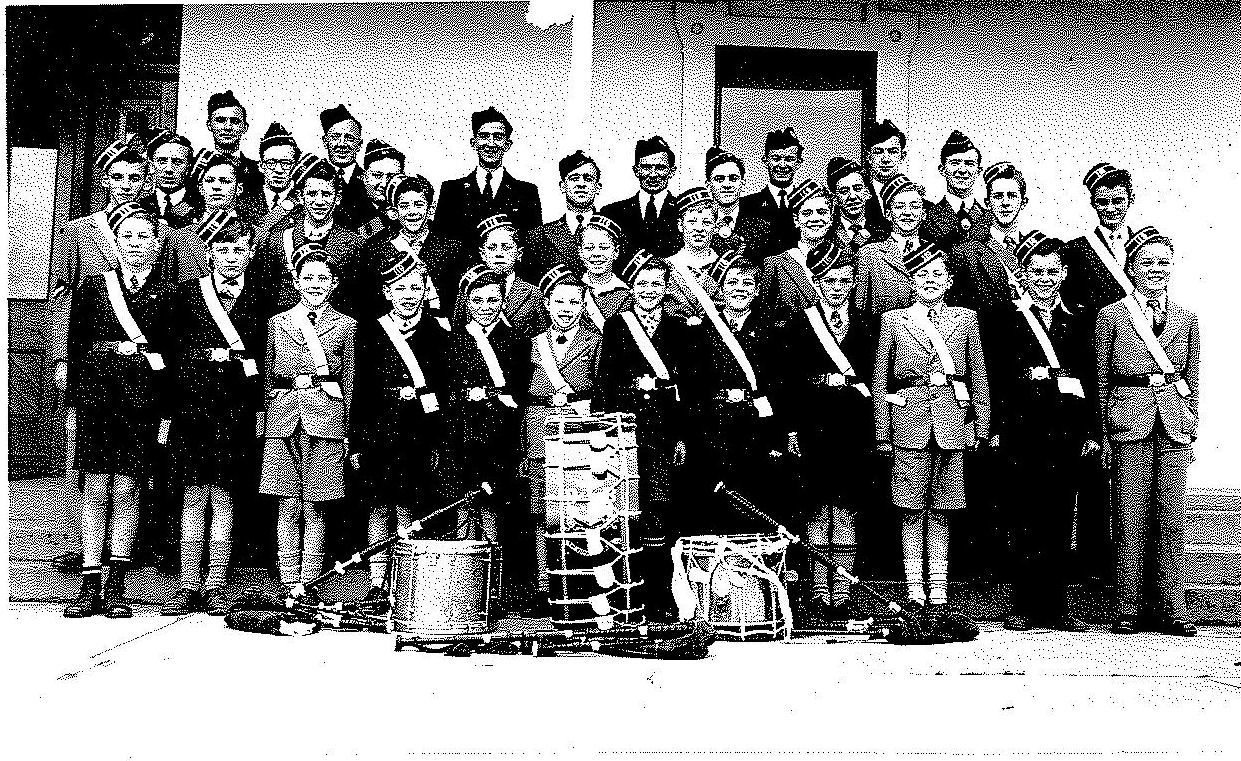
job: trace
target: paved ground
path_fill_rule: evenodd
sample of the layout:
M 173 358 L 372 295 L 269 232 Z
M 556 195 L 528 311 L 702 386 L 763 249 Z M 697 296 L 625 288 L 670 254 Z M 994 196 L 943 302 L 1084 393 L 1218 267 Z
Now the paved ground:
M 904 648 L 877 642 L 716 643 L 705 662 L 657 662 L 588 655 L 537 659 L 523 655 L 456 658 L 407 651 L 394 653 L 391 635 L 327 632 L 297 639 L 233 632 L 206 615 L 163 619 L 145 605 L 133 620 L 63 620 L 58 605 L 12 605 L 4 623 L 4 699 L 12 701 L 2 732 L 6 758 L 175 759 L 429 758 L 483 755 L 632 758 L 662 758 L 691 751 L 694 759 L 764 757 L 986 756 L 999 758 L 1062 755 L 1153 758 L 1166 755 L 1227 759 L 1241 758 L 1241 629 L 1206 628 L 1196 640 L 1151 636 L 1117 637 L 1100 628 L 1083 635 L 1041 631 L 1017 634 L 989 625 L 976 643 Z

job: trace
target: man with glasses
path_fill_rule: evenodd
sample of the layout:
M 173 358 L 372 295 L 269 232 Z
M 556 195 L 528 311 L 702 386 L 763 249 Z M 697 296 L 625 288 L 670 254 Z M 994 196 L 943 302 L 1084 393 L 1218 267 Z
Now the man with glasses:
M 470 146 L 477 152 L 478 165 L 464 177 L 443 182 L 440 189 L 438 207 L 434 220 L 434 232 L 464 242 L 469 248 L 477 239 L 477 225 L 483 220 L 498 214 L 505 214 L 520 233 L 525 234 L 542 224 L 542 210 L 537 185 L 514 178 L 503 165 L 504 156 L 512 146 L 512 125 L 504 115 L 492 106 L 472 114 Z
M 389 238 L 399 225 L 395 219 L 395 214 L 390 214 L 385 192 L 387 185 L 393 178 L 404 174 L 406 155 L 381 139 L 370 139 L 363 154 L 363 181 L 368 194 L 368 202 L 352 211 L 357 215 L 349 219 L 341 216 L 344 212 L 338 212 L 338 220 L 343 226 L 356 232 L 365 241 L 375 238 Z
M 257 225 L 253 245 L 256 252 L 272 228 L 298 205 L 292 190 L 292 171 L 302 153 L 291 135 L 279 122 L 272 122 L 260 143 L 260 170 L 264 179 L 263 189 L 259 197 L 265 213 Z
M 147 143 L 146 150 L 150 165 L 150 172 L 154 187 L 151 193 L 139 199 L 138 203 L 147 211 L 157 216 L 162 226 L 169 228 L 178 228 L 187 225 L 196 214 L 196 208 L 201 202 L 196 193 L 186 186 L 192 152 L 189 140 L 168 130 L 161 130 Z
M 342 103 L 321 112 L 320 119 L 323 130 L 323 141 L 329 160 L 339 175 L 343 187 L 335 213 L 338 224 L 347 229 L 354 229 L 346 225 L 348 221 L 365 215 L 365 210 L 370 203 L 368 190 L 364 181 L 362 168 L 357 164 L 357 155 L 362 145 L 361 135 L 362 125 Z
M 639 183 L 637 195 L 607 204 L 601 210 L 601 214 L 610 218 L 619 225 L 626 238 L 625 251 L 620 252 L 614 265 L 614 271 L 618 274 L 624 270 L 632 254 L 641 249 L 664 256 L 672 255 L 680 248 L 681 240 L 677 225 L 678 215 L 675 200 L 669 190 L 669 183 L 677 168 L 675 153 L 661 136 L 657 135 L 650 138 L 637 140 L 633 172 Z
M 766 220 L 771 226 L 773 251 L 783 251 L 795 244 L 798 238 L 798 233 L 788 199 L 798 170 L 803 162 L 803 147 L 791 126 L 780 130 L 769 132 L 765 141 L 763 163 L 768 170 L 769 178 L 767 186 L 755 193 L 744 196 L 740 199 L 740 214 L 746 217 L 756 217 Z
M 246 108 L 237 100 L 232 90 L 228 90 L 223 93 L 217 93 L 210 96 L 207 108 L 207 127 L 212 136 L 215 152 L 232 158 L 238 167 L 238 178 L 242 198 L 257 198 L 263 186 L 263 179 L 257 162 L 243 155 L 240 149 L 240 141 L 249 128 Z

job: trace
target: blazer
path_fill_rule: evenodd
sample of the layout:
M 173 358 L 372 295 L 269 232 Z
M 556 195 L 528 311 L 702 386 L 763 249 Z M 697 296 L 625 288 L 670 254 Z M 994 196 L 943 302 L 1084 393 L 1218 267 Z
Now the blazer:
M 384 237 L 374 236 L 356 249 L 356 255 L 342 264 L 341 309 L 361 320 L 377 317 L 390 311 L 391 305 L 381 290 L 385 284 L 381 275 L 381 266 L 388 254 L 395 251 L 392 241 L 401 233 L 397 232 Z M 424 240 L 418 252 L 440 299 L 440 311 L 430 317 L 450 316 L 449 310 L 455 306 L 458 285 L 461 277 L 467 267 L 465 263 L 466 256 L 458 240 L 444 238 L 433 231 Z
M 159 206 L 156 194 L 152 192 L 138 199 L 137 203 L 150 213 L 160 217 L 161 224 L 167 228 L 174 229 L 186 226 L 197 216 L 201 208 L 201 203 L 195 203 L 195 196 L 188 187 L 180 202 L 172 206 L 167 217 L 162 216 L 162 210 Z
M 971 199 L 971 205 L 963 208 L 961 213 L 956 212 L 946 198 L 942 198 L 937 202 L 924 201 L 926 216 L 925 225 L 932 239 L 938 239 L 948 235 L 960 234 L 962 230 L 962 220 L 969 219 L 969 230 L 979 227 L 989 228 L 990 212 L 978 203 L 976 199 Z
M 799 313 L 820 300 L 821 295 L 816 288 L 807 278 L 804 269 L 791 257 L 791 248 L 782 253 L 764 258 L 760 280 L 760 294 L 755 304 L 774 322 L 790 322 Z
M 334 212 L 334 218 L 339 225 L 350 232 L 354 232 L 374 215 L 375 208 L 362 177 L 364 168 L 359 163 L 350 178 L 341 191 L 340 200 Z M 338 173 L 341 168 L 337 167 Z
M 470 248 L 475 248 L 478 239 L 477 226 L 484 218 L 501 213 L 507 214 L 521 233 L 527 233 L 542 224 L 542 209 L 537 186 L 532 183 L 516 179 L 506 167 L 492 203 L 486 203 L 477 184 L 474 170 L 461 178 L 446 181 L 441 184 L 432 230 L 446 237 L 457 239 Z
M 53 363 L 67 359 L 69 322 L 74 294 L 86 279 L 115 268 L 118 255 L 107 233 L 108 227 L 103 211 L 91 215 L 74 219 L 64 224 L 57 233 L 53 247 L 49 277 L 49 317 L 48 358 Z
M 906 273 L 903 256 L 904 252 L 890 236 L 864 245 L 858 253 L 853 296 L 853 304 L 870 319 L 877 321 L 882 312 L 911 306 L 915 299 L 914 290 L 911 279 Z M 929 241 L 920 234 L 918 246 Z
M 661 207 L 657 211 L 657 221 L 649 225 L 644 220 L 645 209 L 639 208 L 639 193 L 633 196 L 612 202 L 602 207 L 600 214 L 609 217 L 621 227 L 626 239 L 625 244 L 614 265 L 614 270 L 619 276 L 635 251 L 644 250 L 660 256 L 669 256 L 681 247 L 681 237 L 678 227 L 678 216 L 675 203 L 675 194 L 669 193 Z
M 674 395 L 669 392 L 654 393 L 649 400 L 633 385 L 640 377 L 654 374 L 631 334 L 621 312 L 605 321 L 598 370 L 595 377 L 597 410 L 601 412 L 632 412 L 641 414 L 639 428 L 643 436 L 651 435 L 656 440 L 669 434 L 684 439 L 685 422 L 689 417 L 687 404 L 692 398 L 695 382 L 695 356 L 701 349 L 701 332 L 677 316 L 665 313 L 650 340 L 669 371 L 672 383 L 685 388 L 678 391 L 683 403 L 676 403 Z
M 952 385 L 939 386 L 917 385 L 894 392 L 906 401 L 903 407 L 887 401 L 890 384 L 905 379 L 928 378 L 931 372 L 942 372 L 943 368 L 929 338 L 912 320 L 910 308 L 887 311 L 881 316 L 873 379 L 874 418 L 876 442 L 889 442 L 905 449 L 926 449 L 933 438 L 938 447 L 947 450 L 962 450 L 990 436 L 990 399 L 987 371 L 983 357 L 976 313 L 961 307 L 943 307 L 939 329 L 950 352 L 958 374 L 966 376 L 971 400 L 968 408 L 960 406 L 955 398 Z M 973 420 L 968 413 L 970 408 L 974 413 Z
M 780 403 L 787 431 L 825 430 L 838 440 L 856 442 L 857 446 L 869 451 L 874 445 L 873 402 L 851 385 L 835 387 L 817 381 L 822 376 L 841 372 L 823 347 L 814 331 L 806 314 L 802 311 L 793 315 L 783 327 L 785 335 L 782 342 L 784 362 Z M 848 323 L 845 335 L 839 342 L 841 350 L 852 366 L 858 380 L 871 386 L 875 363 L 877 336 L 869 316 L 847 303 Z M 797 357 L 796 363 L 788 362 L 787 357 Z
M 992 432 L 1000 435 L 1005 447 L 1035 452 L 1049 445 L 1067 447 L 1066 453 L 1076 456 L 1086 439 L 1099 439 L 1101 435 L 1097 391 L 1093 319 L 1081 305 L 1062 304 L 1054 308 L 1046 332 L 1063 371 L 1082 383 L 1083 397 L 1061 393 L 1055 379 L 1030 380 L 1029 368 L 1048 366 L 1047 358 L 1023 313 L 1013 305 L 996 318 L 996 328 L 990 338 L 992 343 L 986 354 L 992 394 Z
M 208 261 L 208 250 L 196 230 L 199 219 L 195 217 L 187 226 L 169 232 L 163 241 L 160 259 L 166 271 L 180 283 L 198 279 L 211 271 Z
M 1102 307 L 1121 300 L 1127 295 L 1125 289 L 1118 284 L 1097 254 L 1088 239 L 1092 238 L 1106 251 L 1110 250 L 1097 227 L 1086 234 L 1070 241 L 1061 249 L 1061 256 L 1067 272 L 1062 291 L 1062 297 L 1083 305 L 1093 318 Z M 1122 270 L 1125 258 L 1122 250 L 1119 260 Z M 1128 237 L 1132 235 L 1132 230 L 1127 228 Z
M 294 287 L 294 280 L 289 261 L 292 253 L 305 242 L 304 228 L 305 212 L 302 207 L 290 212 L 280 224 L 273 228 L 256 252 L 254 261 L 247 272 L 256 275 L 273 296 L 273 313 L 285 311 L 299 302 L 300 296 Z M 356 291 L 356 285 L 348 283 L 348 265 L 358 259 L 357 250 L 360 245 L 359 236 L 334 223 L 322 243 L 328 258 L 340 267 L 340 281 L 336 290 L 331 297 L 331 303 L 339 309 L 354 308 L 349 302 L 349 296 Z M 284 235 L 286 229 L 292 229 L 292 250 L 286 251 Z
M 737 223 L 731 235 L 727 238 L 721 237 L 717 232 L 712 239 L 711 248 L 721 253 L 737 250 L 744 245 L 744 257 L 753 262 L 759 262 L 772 253 L 773 243 L 770 223 L 765 220 L 752 216 L 747 216 L 739 212 Z M 678 246 L 667 254 L 675 254 L 680 247 L 680 239 L 678 235 Z
M 777 199 L 772 195 L 771 186 L 767 185 L 761 191 L 743 196 L 739 201 L 739 214 L 741 218 L 752 217 L 761 219 L 767 222 L 771 230 L 770 241 L 771 250 L 782 251 L 796 244 L 799 236 L 794 220 L 793 212 L 786 199 L 786 210 L 781 210 Z M 793 190 L 792 184 L 788 190 Z
M 1196 439 L 1198 418 L 1199 360 L 1200 348 L 1197 316 L 1168 299 L 1165 327 L 1157 338 L 1172 364 L 1186 381 L 1191 392 L 1188 398 L 1182 397 L 1172 384 L 1156 387 L 1128 387 L 1114 385 L 1112 376 L 1158 373 L 1160 369 L 1137 333 L 1126 307 L 1121 301 L 1100 309 L 1095 326 L 1095 346 L 1099 399 L 1108 437 L 1117 442 L 1137 441 L 1150 436 L 1158 418 L 1161 431 L 1175 442 L 1188 445 Z
M 519 277 L 529 282 L 537 283 L 546 272 L 558 265 L 566 267 L 579 275 L 584 271 L 575 236 L 570 231 L 566 215 L 553 221 L 537 227 L 528 234 L 524 253 L 516 268 Z
M 504 307 L 504 316 L 512 328 L 527 341 L 547 328 L 549 321 L 542 295 L 534 286 L 519 277 L 515 277 L 511 286 L 505 294 Z M 452 324 L 455 330 L 463 328 L 469 320 L 464 294 L 458 293 L 453 313 Z
M 852 235 L 847 235 L 843 218 L 838 212 L 828 235 L 835 235 L 835 239 L 840 246 L 849 246 L 856 255 L 866 244 L 876 242 L 887 237 L 890 228 L 877 225 L 864 215 L 865 223 L 860 231 Z
M 267 207 L 262 192 L 264 185 L 264 180 L 257 161 L 239 152 L 236 156 L 239 168 L 238 177 L 240 188 L 240 196 L 247 198 L 249 202 L 246 206 L 262 211 Z
M 953 284 L 947 295 L 947 302 L 977 311 L 980 321 L 986 323 L 994 312 L 1003 312 L 1011 305 L 1013 298 L 1003 258 L 1008 255 L 992 237 L 989 228 L 972 228 L 963 241 L 952 247 L 947 256 L 948 268 L 953 277 Z
M 357 322 L 352 318 L 337 311 L 329 304 L 324 306 L 315 326 L 328 362 L 329 375 L 336 376 L 342 393 L 341 399 L 330 396 L 320 384 L 304 389 L 274 389 L 273 382 L 277 379 L 289 380 L 300 374 L 315 374 L 316 369 L 299 328 L 292 319 L 291 310 L 282 312 L 269 319 L 264 378 L 267 406 L 265 438 L 285 438 L 294 435 L 299 424 L 311 436 L 329 439 L 344 439 L 348 430 L 349 412 L 352 402 L 355 368 L 355 337 Z
M 409 455 L 403 448 L 413 442 L 434 447 L 443 441 L 442 410 L 447 406 L 450 382 L 447 364 L 449 336 L 434 319 L 423 312 L 407 341 L 424 376 L 428 391 L 435 394 L 441 411 L 427 414 L 418 398 L 405 400 L 392 390 L 414 385 L 405 363 L 376 318 L 368 316 L 358 322 L 355 346 L 356 369 L 349 426 L 352 451 L 362 454 L 364 461 L 373 457 L 384 463 Z

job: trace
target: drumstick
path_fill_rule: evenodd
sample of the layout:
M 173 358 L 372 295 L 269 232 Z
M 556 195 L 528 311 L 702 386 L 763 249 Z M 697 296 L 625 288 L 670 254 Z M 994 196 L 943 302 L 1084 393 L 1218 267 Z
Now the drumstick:
M 414 521 L 407 526 L 399 527 L 397 532 L 382 540 L 378 541 L 355 553 L 343 562 L 339 561 L 310 582 L 293 587 L 289 592 L 290 597 L 299 598 L 308 590 L 314 589 L 334 576 L 342 576 L 350 569 L 356 567 L 380 552 L 390 547 L 399 540 L 408 539 L 411 534 L 423 532 L 423 524 L 445 513 L 456 509 L 484 494 L 490 495 L 494 492 L 489 482 L 482 482 L 478 488 L 472 490 L 457 500 L 436 510 L 420 519 Z

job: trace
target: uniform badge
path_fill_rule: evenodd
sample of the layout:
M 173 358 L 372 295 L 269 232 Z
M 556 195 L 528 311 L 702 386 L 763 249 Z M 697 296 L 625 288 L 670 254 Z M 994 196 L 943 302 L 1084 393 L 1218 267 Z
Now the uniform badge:
M 408 401 L 415 398 L 415 389 L 411 386 L 400 387 L 399 394 L 400 399 Z
M 210 359 L 215 362 L 227 362 L 229 358 L 230 354 L 229 350 L 226 348 L 217 348 L 219 347 L 210 349 Z
M 938 371 L 930 373 L 929 384 L 933 386 L 944 386 L 948 382 L 945 373 Z
M 568 395 L 564 393 L 557 393 L 551 398 L 552 406 L 557 407 L 562 407 L 568 405 Z
M 645 391 L 653 391 L 656 387 L 655 378 L 649 375 L 643 375 L 638 380 L 638 389 Z
M 484 389 L 480 387 L 471 387 L 468 391 L 467 395 L 468 401 L 477 402 L 484 400 L 486 397 L 486 393 Z
M 132 341 L 123 341 L 117 343 L 116 350 L 117 354 L 125 356 L 131 356 L 137 354 L 137 344 Z
M 968 217 L 963 217 L 960 221 L 960 226 L 963 231 L 968 231 L 972 227 L 972 223 Z

